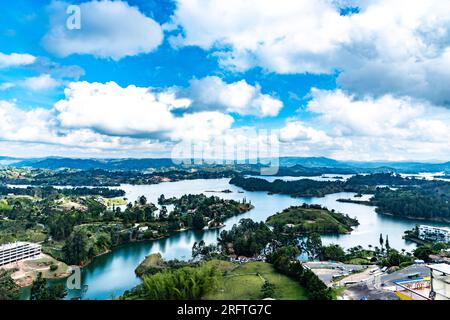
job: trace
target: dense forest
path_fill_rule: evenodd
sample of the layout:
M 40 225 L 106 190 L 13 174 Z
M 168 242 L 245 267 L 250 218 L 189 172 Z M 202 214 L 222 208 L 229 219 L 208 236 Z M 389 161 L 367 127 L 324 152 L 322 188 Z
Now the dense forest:
M 273 240 L 275 236 L 268 226 L 263 222 L 258 223 L 250 219 L 241 219 L 238 225 L 234 225 L 229 231 L 224 230 L 220 234 L 218 241 L 219 246 L 228 254 L 233 254 L 239 256 L 245 256 L 250 257 L 258 255 L 266 248 L 267 244 Z
M 84 187 L 68 188 L 58 189 L 51 186 L 35 187 L 28 187 L 24 188 L 1 186 L 0 184 L 0 195 L 17 195 L 15 196 L 23 195 L 42 198 L 45 198 L 56 195 L 73 196 L 92 196 L 96 195 L 108 198 L 122 197 L 125 196 L 125 191 L 119 189 L 101 188 L 92 188 Z
M 70 264 L 83 265 L 88 263 L 96 256 L 104 253 L 119 245 L 135 241 L 156 239 L 169 236 L 172 232 L 188 229 L 198 229 L 220 227 L 225 219 L 251 210 L 253 206 L 245 201 L 224 200 L 218 197 L 201 195 L 185 195 L 178 199 L 169 199 L 174 208 L 170 212 L 164 204 L 159 210 L 155 204 L 149 202 L 143 195 L 134 202 L 123 206 L 107 205 L 102 197 L 98 195 L 92 196 L 84 194 L 123 195 L 123 190 L 113 190 L 102 188 L 93 188 L 58 189 L 50 187 L 33 188 L 24 188 L 4 189 L 9 193 L 13 190 L 21 195 L 8 195 L 0 200 L 0 244 L 19 240 L 23 241 L 42 242 L 44 251 L 57 259 Z M 164 199 L 163 194 L 159 199 Z
M 0 175 L 0 184 L 23 185 L 33 185 L 44 186 L 48 185 L 59 186 L 118 186 L 121 184 L 157 184 L 164 181 L 174 181 L 198 179 L 212 179 L 232 177 L 236 172 L 227 169 L 205 170 L 167 170 L 147 172 L 141 171 L 111 171 L 100 169 L 81 170 L 63 169 L 55 171 L 37 169 L 31 170 L 19 169 L 9 170 L 19 174 L 6 174 Z
M 419 187 L 411 187 L 394 190 L 387 188 L 378 188 L 370 202 L 373 205 L 377 206 L 377 212 L 391 214 L 397 216 L 412 218 L 418 218 L 450 222 L 450 184 L 443 182 L 431 182 Z
M 317 181 L 308 179 L 304 179 L 292 181 L 276 180 L 272 182 L 259 178 L 247 178 L 240 176 L 236 176 L 230 180 L 230 184 L 232 184 L 242 188 L 247 191 L 265 191 L 276 194 L 287 194 L 296 197 L 321 197 L 327 194 L 329 194 L 343 191 L 344 187 L 344 183 L 339 181 L 334 182 L 326 181 Z
M 285 194 L 295 197 L 322 197 L 328 194 L 342 192 L 373 193 L 380 186 L 422 186 L 430 183 L 430 181 L 412 178 L 404 178 L 397 174 L 385 173 L 379 173 L 367 175 L 356 175 L 345 181 L 319 181 L 308 179 L 304 179 L 289 181 L 278 179 L 272 182 L 267 181 L 266 179 L 250 177 L 246 178 L 242 176 L 235 176 L 229 182 L 248 191 L 266 191 L 270 193 Z

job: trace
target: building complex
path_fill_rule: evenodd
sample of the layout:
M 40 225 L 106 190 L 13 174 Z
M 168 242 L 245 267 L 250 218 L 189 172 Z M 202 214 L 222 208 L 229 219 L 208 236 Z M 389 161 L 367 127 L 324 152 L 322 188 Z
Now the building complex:
M 23 242 L 14 242 L 16 243 L 11 243 L 0 246 L 0 266 L 3 266 L 12 263 L 21 261 L 27 259 L 36 258 L 41 255 L 41 245 L 33 243 Z
M 446 227 L 437 227 L 425 225 L 421 225 L 419 226 L 418 227 L 418 235 L 421 240 L 424 240 L 440 242 L 450 242 L 450 228 Z

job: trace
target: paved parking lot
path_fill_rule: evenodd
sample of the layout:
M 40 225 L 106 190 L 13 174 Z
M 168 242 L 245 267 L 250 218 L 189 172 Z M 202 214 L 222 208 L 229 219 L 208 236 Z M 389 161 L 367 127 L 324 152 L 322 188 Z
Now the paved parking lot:
M 325 262 L 306 262 L 305 265 L 309 267 L 325 284 L 330 285 L 334 277 L 340 277 L 344 276 L 349 275 L 356 271 L 360 271 L 368 268 L 368 266 L 362 265 L 345 264 L 341 263 Z
M 430 276 L 430 269 L 424 264 L 416 264 L 390 274 L 384 273 L 384 274 L 380 276 L 380 282 L 381 286 L 390 286 L 395 285 L 394 282 L 396 281 L 408 279 L 408 275 L 415 273 L 418 273 L 420 278 L 421 277 Z

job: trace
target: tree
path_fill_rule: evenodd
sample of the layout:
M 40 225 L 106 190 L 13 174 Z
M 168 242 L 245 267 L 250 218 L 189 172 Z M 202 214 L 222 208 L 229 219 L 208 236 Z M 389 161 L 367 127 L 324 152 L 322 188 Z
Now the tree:
M 63 250 L 64 255 L 66 263 L 80 265 L 84 263 L 88 260 L 89 256 L 88 240 L 89 240 L 87 235 L 84 231 L 80 229 L 81 230 L 75 230 L 71 235 L 66 241 L 64 246 L 62 250 Z
M 380 243 L 381 248 L 383 248 L 384 240 L 383 241 L 383 236 L 380 232 L 379 244 Z
M 65 287 L 61 284 L 52 286 L 48 286 L 47 280 L 42 277 L 42 273 L 39 273 L 36 280 L 33 283 L 31 290 L 30 296 L 30 300 L 60 300 L 64 298 L 67 294 Z
M 426 262 L 432 261 L 431 260 L 429 256 L 434 253 L 433 252 L 431 248 L 427 246 L 421 246 L 417 248 L 416 248 L 413 253 L 415 257 Z
M 275 237 L 274 233 L 269 228 L 264 222 L 255 222 L 250 219 L 241 219 L 238 225 L 234 225 L 231 229 L 222 231 L 218 239 L 219 244 L 224 252 L 228 253 L 232 253 L 249 257 L 260 254 Z
M 326 261 L 329 260 L 335 261 L 339 261 L 343 262 L 345 259 L 345 252 L 343 248 L 336 244 L 331 244 L 323 247 L 321 253 L 321 258 Z
M 159 215 L 159 219 L 162 220 L 166 220 L 168 216 L 168 211 L 166 207 L 166 206 L 163 205 L 160 210 Z
M 169 214 L 168 221 L 168 225 L 169 231 L 175 231 L 179 229 L 180 229 L 180 222 L 178 218 L 173 211 Z
M 386 235 L 386 239 L 385 244 L 386 250 L 390 250 L 390 247 L 388 235 Z
M 206 225 L 203 215 L 200 213 L 198 212 L 194 214 L 193 219 L 193 223 L 192 221 L 193 227 L 193 228 L 198 230 L 202 230 Z
M 204 241 L 202 240 L 199 242 L 195 242 L 192 248 L 192 256 L 194 259 L 198 258 L 202 260 L 206 260 L 214 256 L 216 256 L 221 253 L 220 252 L 218 246 L 214 244 L 206 245 Z
M 9 270 L 0 269 L 0 300 L 18 300 L 20 296 L 20 293 L 19 288 L 15 283 L 11 277 L 11 275 L 13 271 Z
M 140 206 L 145 206 L 147 203 L 147 198 L 143 195 L 138 198 L 138 202 Z
M 215 290 L 218 284 L 220 274 L 215 267 L 203 265 L 196 267 L 183 267 L 175 269 L 168 269 L 148 276 L 144 276 L 143 283 L 132 290 L 125 293 L 122 299 L 137 299 L 160 300 L 196 300 L 202 298 L 208 293 Z
M 263 285 L 261 289 L 262 297 L 264 299 L 269 298 L 273 298 L 275 294 L 275 285 L 266 280 Z
M 272 263 L 275 269 L 279 272 L 298 281 L 306 290 L 310 299 L 313 300 L 331 300 L 332 296 L 331 291 L 311 270 L 304 268 L 301 262 L 295 259 L 290 258 L 293 248 L 282 247 L 277 250 L 268 256 L 268 262 Z
M 320 235 L 316 233 L 313 233 L 309 234 L 306 241 L 305 246 L 306 251 L 311 259 L 315 259 L 320 256 L 322 249 L 322 243 Z
M 158 204 L 160 205 L 164 205 L 166 200 L 164 194 L 161 194 L 159 198 L 158 199 Z

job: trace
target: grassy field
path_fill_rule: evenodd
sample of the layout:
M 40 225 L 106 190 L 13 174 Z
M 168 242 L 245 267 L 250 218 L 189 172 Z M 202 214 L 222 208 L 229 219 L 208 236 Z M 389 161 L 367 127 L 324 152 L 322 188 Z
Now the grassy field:
M 7 201 L 4 199 L 0 199 L 0 210 L 9 210 L 9 206 Z
M 121 205 L 125 205 L 129 202 L 123 198 L 117 197 L 119 198 L 103 198 L 104 201 L 106 206 L 110 206 L 117 205 L 115 206 Z
M 236 264 L 225 261 L 211 261 L 222 273 L 218 290 L 203 298 L 210 300 L 257 300 L 262 298 L 261 288 L 265 280 L 275 285 L 275 295 L 271 298 L 283 300 L 306 300 L 307 296 L 305 290 L 295 281 L 287 277 L 276 272 L 272 265 L 264 262 L 252 262 L 244 264 Z

